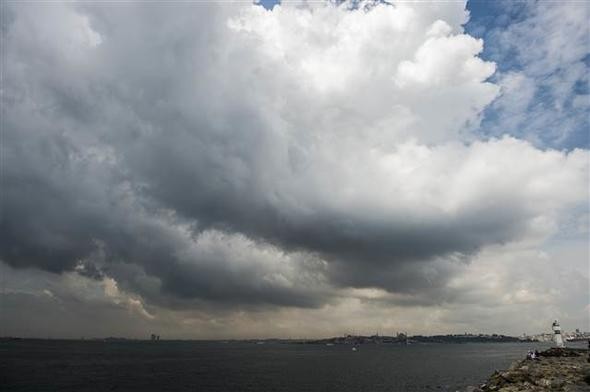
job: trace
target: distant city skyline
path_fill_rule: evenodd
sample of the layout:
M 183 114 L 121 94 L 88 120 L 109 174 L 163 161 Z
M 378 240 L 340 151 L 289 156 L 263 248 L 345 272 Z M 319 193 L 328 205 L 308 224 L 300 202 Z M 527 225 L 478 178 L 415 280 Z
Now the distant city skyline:
M 163 339 L 312 338 L 391 331 L 429 335 L 467 332 L 512 335 L 548 332 L 556 318 L 566 332 L 590 325 L 590 88 L 590 2 L 501 1 L 347 1 L 275 2 L 260 2 L 2 2 L 0 22 L 2 30 L 0 156 L 0 336 L 69 338 L 117 336 L 143 338 L 161 334 Z

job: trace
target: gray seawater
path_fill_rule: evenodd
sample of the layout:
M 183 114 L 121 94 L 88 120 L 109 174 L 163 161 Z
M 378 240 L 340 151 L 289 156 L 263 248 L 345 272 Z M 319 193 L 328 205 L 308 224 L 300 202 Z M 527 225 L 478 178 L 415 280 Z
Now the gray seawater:
M 184 341 L 161 341 L 157 342 L 137 341 L 111 342 L 89 341 L 24 341 L 0 341 L 0 383 L 2 391 L 195 391 L 202 392 L 241 391 L 280 392 L 303 391 L 373 392 L 388 391 L 453 391 L 483 382 L 496 369 L 506 369 L 513 361 L 523 358 L 529 349 L 544 349 L 548 345 L 539 343 L 491 343 L 390 345 L 363 345 L 354 353 L 349 346 L 335 346 L 270 343 L 263 344 Z

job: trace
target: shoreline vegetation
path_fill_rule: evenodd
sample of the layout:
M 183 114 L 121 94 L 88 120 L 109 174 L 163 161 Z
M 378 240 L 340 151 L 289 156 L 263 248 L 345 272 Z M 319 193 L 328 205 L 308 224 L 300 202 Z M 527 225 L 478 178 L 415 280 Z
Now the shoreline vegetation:
M 513 363 L 509 369 L 504 371 L 495 371 L 484 384 L 476 387 L 472 386 L 466 388 L 463 392 L 535 392 L 550 391 L 573 392 L 590 392 L 590 353 L 588 349 L 566 348 L 551 348 L 540 353 L 538 359 L 524 359 Z

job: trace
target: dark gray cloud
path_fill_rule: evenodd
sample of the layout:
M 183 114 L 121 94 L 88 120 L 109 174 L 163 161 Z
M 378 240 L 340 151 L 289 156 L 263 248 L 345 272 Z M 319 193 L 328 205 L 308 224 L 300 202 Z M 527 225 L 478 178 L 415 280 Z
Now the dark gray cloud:
M 265 55 L 260 37 L 227 27 L 239 11 L 211 5 L 165 7 L 160 5 L 45 5 L 48 14 L 38 13 L 33 4 L 11 4 L 3 22 L 4 69 L 0 259 L 15 268 L 35 267 L 54 272 L 75 271 L 96 279 L 112 276 L 122 287 L 157 305 L 195 304 L 199 300 L 232 306 L 259 305 L 318 307 L 334 299 L 334 287 L 379 287 L 395 293 L 440 295 L 458 267 L 484 247 L 519 240 L 534 232 L 534 220 L 576 199 L 534 185 L 549 171 L 575 189 L 583 172 L 583 156 L 537 151 L 528 144 L 510 139 L 482 143 L 433 146 L 403 139 L 377 150 L 373 138 L 380 140 L 378 122 L 396 123 L 389 106 L 367 113 L 355 91 L 325 95 L 302 83 L 299 75 L 281 71 L 282 62 Z M 447 80 L 451 97 L 480 96 L 488 70 L 479 75 Z M 418 95 L 398 102 L 401 122 L 428 124 L 420 119 L 411 121 L 402 116 L 421 101 Z M 475 109 L 471 106 L 448 116 L 460 125 L 471 120 Z M 471 41 L 458 37 L 458 45 L 468 42 L 468 49 L 456 55 L 471 60 L 478 54 Z M 496 182 L 496 177 L 514 166 L 525 153 L 531 161 Z M 411 62 L 424 37 L 420 37 L 402 60 Z M 389 86 L 375 94 L 394 97 L 403 95 Z M 439 18 L 429 16 L 419 22 L 425 31 Z M 367 81 L 372 87 L 392 78 L 385 78 Z M 330 79 L 320 66 L 317 75 Z M 536 160 L 546 165 L 535 171 Z M 446 133 L 443 126 L 432 133 Z M 370 123 L 365 135 L 361 127 Z

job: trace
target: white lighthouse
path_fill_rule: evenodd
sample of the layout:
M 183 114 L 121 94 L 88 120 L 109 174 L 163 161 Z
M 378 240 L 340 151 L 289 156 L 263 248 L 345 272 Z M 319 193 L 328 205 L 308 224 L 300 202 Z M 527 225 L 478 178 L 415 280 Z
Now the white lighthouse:
M 561 333 L 561 328 L 559 324 L 558 320 L 555 320 L 552 325 L 552 328 L 554 336 L 554 340 L 556 347 L 565 347 L 564 342 Z

